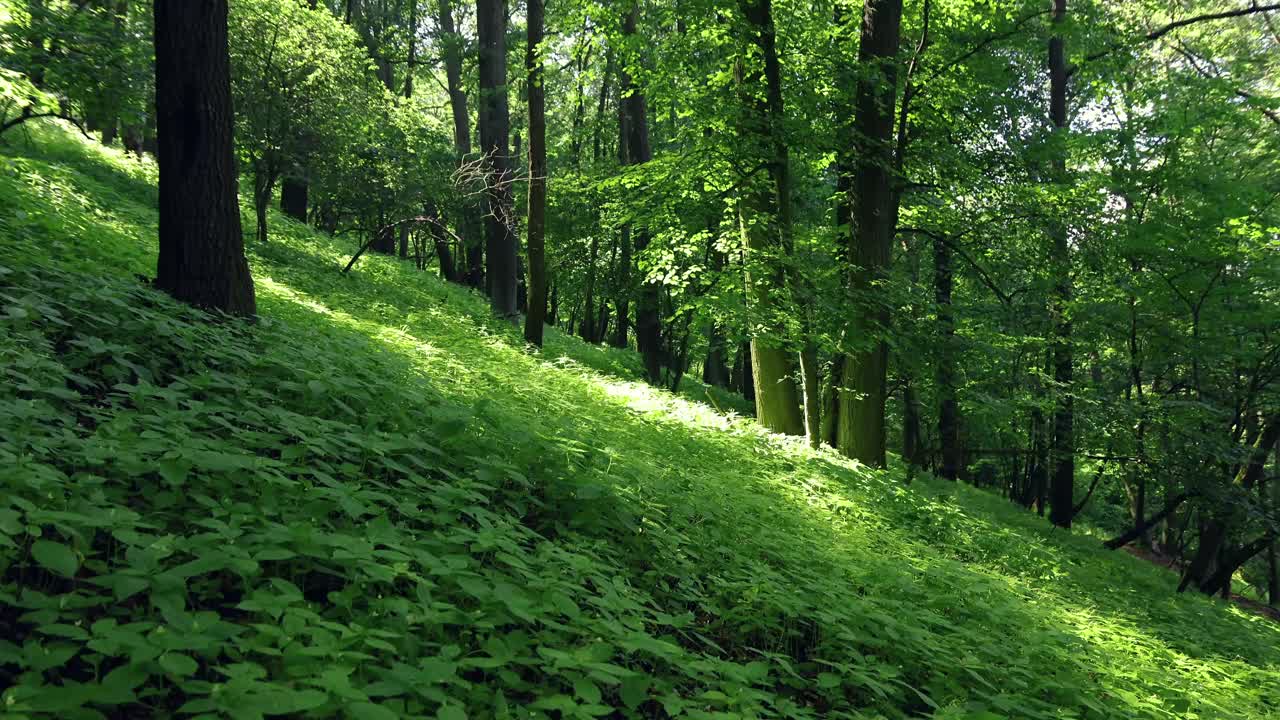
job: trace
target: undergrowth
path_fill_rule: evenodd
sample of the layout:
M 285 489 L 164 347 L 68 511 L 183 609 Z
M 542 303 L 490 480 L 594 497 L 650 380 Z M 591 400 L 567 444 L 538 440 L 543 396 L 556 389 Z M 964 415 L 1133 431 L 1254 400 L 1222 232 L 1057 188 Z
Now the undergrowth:
M 1269 718 L 1280 714 L 1280 628 L 1203 597 L 1175 594 L 1171 574 L 1061 532 L 987 494 L 925 478 L 903 488 L 898 474 L 871 472 L 718 411 L 743 405 L 721 393 L 705 404 L 647 388 L 632 354 L 588 345 L 551 329 L 543 352 L 526 349 L 515 328 L 490 318 L 482 298 L 386 258 L 363 259 L 349 276 L 338 273 L 354 246 L 275 216 L 271 244 L 250 248 L 261 317 L 254 323 L 215 318 L 176 303 L 145 285 L 154 265 L 155 168 L 46 125 L 0 149 L 0 653 L 0 712 L 11 718 L 266 717 L 436 718 L 745 717 L 842 718 Z M 687 380 L 683 395 L 707 400 L 705 387 Z

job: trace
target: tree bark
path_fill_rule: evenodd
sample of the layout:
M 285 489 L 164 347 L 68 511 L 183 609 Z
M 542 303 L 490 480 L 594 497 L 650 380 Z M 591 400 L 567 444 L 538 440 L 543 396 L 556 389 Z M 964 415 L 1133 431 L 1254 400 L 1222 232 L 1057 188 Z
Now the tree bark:
M 524 335 L 527 341 L 541 347 L 547 302 L 547 281 L 545 263 L 545 214 L 547 183 L 547 168 L 545 138 L 545 96 L 543 83 L 542 60 L 539 55 L 543 34 L 543 0 L 527 0 L 527 54 L 526 58 L 529 130 L 529 165 L 527 243 L 529 263 L 529 296 Z
M 585 342 L 592 343 L 598 342 L 599 339 L 596 332 L 598 321 L 595 309 L 595 288 L 599 243 L 597 234 L 593 231 L 589 244 L 588 263 L 585 290 L 585 310 L 583 320 L 580 324 L 580 336 Z
M 255 291 L 243 247 L 234 162 L 226 0 L 154 0 L 156 109 L 159 134 L 159 256 L 155 286 L 192 305 L 250 317 L 256 313 Z
M 934 237 L 934 280 L 940 340 L 937 367 L 937 390 L 939 398 L 938 428 L 940 456 L 939 476 L 954 481 L 959 475 L 961 456 L 959 433 L 959 415 L 957 399 L 955 373 L 955 326 L 952 301 L 953 280 L 951 256 L 951 248 L 944 237 Z
M 785 116 L 771 0 L 741 0 L 739 5 L 745 20 L 746 37 L 736 70 L 743 106 L 742 131 L 748 143 L 761 149 L 760 164 L 768 170 L 764 182 L 748 177 L 739 207 L 739 220 L 744 243 L 746 280 L 752 317 L 769 332 L 751 338 L 751 357 L 755 391 L 757 421 L 772 431 L 795 435 L 805 435 L 805 420 L 791 352 L 787 349 L 783 325 L 775 318 L 781 309 L 776 301 L 787 292 L 787 277 L 784 264 L 791 251 L 791 187 L 788 150 L 783 133 Z M 753 86 L 765 81 L 764 99 L 761 103 Z M 756 52 L 764 67 L 755 66 Z
M 442 37 L 442 52 L 453 123 L 455 156 L 460 166 L 472 151 L 467 97 L 462 82 L 462 39 L 455 29 L 451 0 L 439 0 L 439 21 Z M 484 246 L 481 236 L 480 208 L 465 198 L 458 225 L 465 247 L 461 249 L 466 261 L 462 279 L 467 285 L 479 289 L 484 287 Z
M 1050 520 L 1055 526 L 1070 529 L 1073 513 L 1075 460 L 1072 325 L 1068 309 L 1072 293 L 1070 248 L 1066 226 L 1059 220 L 1053 220 L 1051 230 L 1051 253 L 1055 282 L 1050 310 L 1053 326 L 1053 365 L 1056 388 L 1051 455 L 1053 466 L 1049 487 Z M 1052 169 L 1054 182 L 1066 184 L 1067 153 L 1066 140 L 1068 132 L 1067 87 L 1069 76 L 1061 27 L 1065 22 L 1067 13 L 1067 0 L 1052 0 L 1054 33 L 1049 40 L 1050 117 L 1053 128 Z
M 636 318 L 636 342 L 650 383 L 660 386 L 663 348 L 659 307 L 659 287 L 642 277 L 637 299 Z M 627 120 L 626 127 L 627 160 L 629 165 L 640 165 L 649 162 L 651 155 L 645 95 L 624 67 L 620 70 L 620 86 L 625 89 L 623 103 Z M 639 10 L 639 1 L 633 3 L 623 22 L 623 36 L 635 36 Z M 633 251 L 637 255 L 645 250 L 650 240 L 648 229 L 641 227 L 632 230 Z
M 309 186 L 305 179 L 291 176 L 287 176 L 282 179 L 281 190 L 281 209 L 284 214 L 297 220 L 305 223 L 307 219 L 307 213 Z
M 897 81 L 896 56 L 899 48 L 902 0 L 865 0 L 859 55 L 860 64 L 876 72 L 865 72 L 858 83 L 853 141 L 858 147 L 850 200 L 852 225 L 850 289 L 860 314 L 852 323 L 853 336 L 867 346 L 850 354 L 844 361 L 842 384 L 846 390 L 839 396 L 838 449 L 847 456 L 878 468 L 885 465 L 885 409 L 887 370 L 887 346 L 880 336 L 889 323 L 887 306 L 874 297 L 877 284 L 885 278 L 890 263 L 893 212 L 892 142 Z
M 479 45 L 480 121 L 481 148 L 484 154 L 487 173 L 485 197 L 487 201 L 485 225 L 487 267 L 486 272 L 491 308 L 498 317 L 513 319 L 517 316 L 518 262 L 518 245 L 513 226 L 513 194 L 509 147 L 509 119 L 506 74 L 506 0 L 476 0 Z
M 1119 536 L 1105 542 L 1104 546 L 1109 549 L 1117 549 L 1141 538 L 1153 528 L 1170 515 L 1176 511 L 1179 506 L 1189 498 L 1189 494 L 1184 493 L 1170 500 L 1166 506 L 1160 512 L 1148 519 L 1137 522 L 1133 528 Z

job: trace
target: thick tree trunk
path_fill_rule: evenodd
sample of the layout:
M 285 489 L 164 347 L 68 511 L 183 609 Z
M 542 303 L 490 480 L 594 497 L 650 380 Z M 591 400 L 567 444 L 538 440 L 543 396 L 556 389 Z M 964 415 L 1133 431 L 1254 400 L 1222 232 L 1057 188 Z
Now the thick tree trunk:
M 788 150 L 783 133 L 785 116 L 771 0 L 741 0 L 739 4 L 745 20 L 745 38 L 736 71 L 743 108 L 742 130 L 752 146 L 762 148 L 761 164 L 768 169 L 767 178 L 748 181 L 739 205 L 739 219 L 745 249 L 746 282 L 752 316 L 768 333 L 751 338 L 757 421 L 770 430 L 795 435 L 805 435 L 805 420 L 791 352 L 787 348 L 781 324 L 777 322 L 778 300 L 787 294 L 787 275 L 780 259 L 791 254 L 791 189 Z M 754 87 L 764 80 L 765 90 L 763 102 Z M 764 66 L 756 66 L 757 53 Z
M 1070 248 L 1066 226 L 1056 219 L 1051 229 L 1053 271 L 1056 277 L 1050 311 L 1054 327 L 1053 350 L 1053 365 L 1056 388 L 1051 453 L 1053 468 L 1050 480 L 1050 521 L 1057 526 L 1070 529 L 1073 514 L 1075 458 L 1072 326 L 1068 308 L 1072 293 Z M 1066 139 L 1068 131 L 1067 86 L 1069 75 L 1065 52 L 1065 42 L 1060 29 L 1067 17 L 1067 0 L 1053 0 L 1053 24 L 1056 32 L 1049 40 L 1050 118 L 1054 131 L 1052 167 L 1055 182 L 1066 183 L 1067 152 Z
M 287 176 L 282 179 L 281 192 L 281 211 L 288 216 L 305 223 L 307 218 L 309 185 L 305 179 L 291 176 Z
M 181 301 L 246 317 L 256 313 L 254 287 L 244 252 L 236 185 L 237 176 L 233 153 L 231 92 L 227 34 L 227 0 L 154 0 L 156 110 L 159 133 L 159 255 L 155 285 Z
M 890 171 L 893 158 L 892 144 L 897 81 L 896 58 L 899 46 L 902 0 L 866 0 L 861 31 L 859 63 L 878 72 L 865 72 L 858 83 L 853 137 L 845 141 L 858 144 L 850 201 L 852 222 L 850 290 L 859 311 L 852 325 L 854 337 L 866 347 L 852 353 L 844 361 L 842 385 L 847 390 L 839 396 L 838 447 L 843 454 L 869 465 L 881 467 L 885 465 L 885 408 L 887 373 L 887 346 L 880 336 L 888 324 L 888 307 L 876 297 L 878 284 L 888 273 L 892 239 L 894 181 Z
M 484 154 L 487 172 L 485 197 L 487 201 L 485 224 L 486 277 L 492 311 L 501 318 L 513 319 L 517 316 L 518 264 L 518 243 L 514 232 L 512 177 L 509 150 L 509 121 L 506 76 L 506 0 L 476 0 L 479 44 L 480 120 L 481 149 Z
M 529 297 L 524 334 L 525 340 L 541 347 L 547 300 L 547 281 L 545 263 L 545 214 L 547 183 L 547 168 L 545 138 L 545 96 L 543 84 L 542 60 L 539 55 L 543 34 L 543 0 L 527 0 L 527 53 L 526 57 L 529 136 L 529 165 L 527 243 L 529 262 L 528 288 Z

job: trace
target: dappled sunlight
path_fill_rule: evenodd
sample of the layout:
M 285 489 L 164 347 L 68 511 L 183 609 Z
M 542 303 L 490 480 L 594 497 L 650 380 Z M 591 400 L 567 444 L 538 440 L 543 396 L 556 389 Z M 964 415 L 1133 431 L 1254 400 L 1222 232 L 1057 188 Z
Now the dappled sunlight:
M 143 287 L 131 277 L 133 252 L 153 260 L 148 217 L 96 215 L 91 186 L 68 165 L 67 223 L 3 238 L 28 260 L 1 280 L 54 304 L 21 320 L 1 314 L 0 354 L 45 373 L 24 383 L 47 393 L 23 411 L 43 497 L 69 498 L 58 517 L 36 514 L 34 525 L 73 528 L 77 567 L 96 605 L 66 604 L 57 625 L 82 628 L 68 643 L 106 642 L 98 606 L 128 622 L 213 623 L 227 634 L 183 655 L 201 670 L 251 664 L 255 692 L 298 693 L 341 714 L 372 696 L 427 716 L 446 703 L 497 695 L 527 706 L 594 691 L 603 703 L 733 717 L 833 718 L 842 707 L 879 716 L 1102 718 L 1263 717 L 1280 693 L 1280 630 L 1199 597 L 1173 595 L 1158 570 L 1101 549 L 1094 538 L 1067 536 L 989 494 L 922 476 L 906 488 L 898 471 L 876 471 L 797 438 L 771 434 L 686 382 L 683 397 L 643 384 L 634 356 L 550 330 L 541 353 L 525 344 L 514 326 L 491 317 L 484 298 L 389 258 L 369 257 L 341 275 L 349 245 L 277 216 L 272 243 L 250 248 L 261 322 L 213 321 Z M 36 250 L 116 225 L 81 258 Z M 120 544 L 94 542 L 105 507 L 120 524 Z M 43 201 L 11 177 L 0 177 L 0 187 L 31 207 Z M 265 649 L 255 661 L 233 657 L 232 636 Z M 339 676 L 346 686 L 296 685 L 297 678 Z M 101 342 L 70 343 L 56 319 Z M 153 686 L 169 693 L 181 680 L 160 670 Z M 154 535 L 166 537 L 167 555 L 145 556 Z M 78 285 L 90 304 L 58 297 Z M 0 410 L 28 401 L 0 394 Z

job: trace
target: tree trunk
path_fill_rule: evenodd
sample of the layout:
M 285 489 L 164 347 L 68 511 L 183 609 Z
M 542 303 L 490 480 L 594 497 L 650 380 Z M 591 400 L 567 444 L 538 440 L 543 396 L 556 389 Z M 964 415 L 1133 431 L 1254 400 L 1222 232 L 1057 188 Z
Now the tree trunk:
M 727 341 L 720 325 L 713 319 L 707 322 L 708 351 L 703 369 L 703 382 L 715 386 L 725 388 L 729 387 L 730 375 L 727 353 Z M 709 243 L 708 253 L 711 272 L 718 274 L 724 270 L 725 254 L 714 248 L 714 238 Z
M 660 386 L 663 348 L 659 307 L 659 287 L 642 277 L 637 299 L 636 320 L 636 342 L 650 383 Z M 628 165 L 640 165 L 649 162 L 651 155 L 645 95 L 624 68 L 620 73 L 620 85 L 625 90 L 623 104 L 626 116 L 627 154 Z M 632 5 L 623 22 L 623 36 L 635 36 L 639 9 L 638 0 Z M 648 229 L 642 227 L 633 229 L 634 251 L 637 255 L 645 250 L 650 240 Z
M 524 335 L 526 340 L 540 347 L 543 341 L 543 330 L 547 301 L 547 281 L 545 263 L 545 215 L 547 180 L 547 169 L 545 139 L 545 102 L 543 82 L 542 60 L 539 55 L 543 34 L 543 0 L 527 0 L 527 54 L 526 58 L 528 103 L 529 159 L 527 243 L 529 263 L 528 287 L 529 296 Z
M 934 280 L 939 330 L 939 349 L 937 365 L 937 390 L 939 398 L 938 430 L 940 455 L 939 477 L 956 481 L 960 470 L 961 452 L 959 437 L 959 413 L 957 399 L 955 373 L 955 326 L 952 301 L 953 279 L 951 249 L 945 237 L 935 237 L 933 242 L 934 256 Z
M 467 97 L 462 84 L 462 37 L 456 33 L 450 0 L 439 0 L 439 21 L 442 37 L 442 51 L 453 123 L 455 156 L 460 166 L 472 151 Z M 466 264 L 463 274 L 464 283 L 477 289 L 484 288 L 484 245 L 481 239 L 480 209 L 473 201 L 463 198 L 464 207 L 457 225 L 466 247 L 462 249 Z
M 799 354 L 803 393 L 805 433 L 811 447 L 818 448 L 822 443 L 822 380 L 818 362 L 817 349 L 811 344 L 806 344 Z
M 887 275 L 890 260 L 893 212 L 892 142 L 897 81 L 896 58 L 899 46 L 902 0 L 865 0 L 858 62 L 865 67 L 873 67 L 879 72 L 865 72 L 858 83 L 853 137 L 847 141 L 859 143 L 850 200 L 852 232 L 850 287 L 859 315 L 852 323 L 854 338 L 866 346 L 845 358 L 842 384 L 846 391 L 840 395 L 837 445 L 842 454 L 879 468 L 885 465 L 885 408 L 887 361 L 887 346 L 880 336 L 888 324 L 888 306 L 875 297 L 877 286 Z
M 513 226 L 513 193 L 509 151 L 509 121 L 506 76 L 506 0 L 477 0 L 477 23 L 479 43 L 480 121 L 481 149 L 484 154 L 487 173 L 485 194 L 487 202 L 485 225 L 487 266 L 486 272 L 491 308 L 498 317 L 513 319 L 517 316 L 518 261 L 518 245 Z
M 1105 542 L 1104 546 L 1109 549 L 1117 549 L 1143 537 L 1154 527 L 1177 510 L 1180 505 L 1191 496 L 1185 493 L 1170 500 L 1164 509 L 1151 518 L 1144 520 L 1140 519 L 1133 528 L 1121 535 Z
M 1051 453 L 1053 468 L 1050 480 L 1050 521 L 1057 526 L 1070 529 L 1074 499 L 1074 411 L 1072 325 L 1068 309 L 1072 292 L 1070 251 L 1066 225 L 1054 219 L 1051 230 L 1053 270 L 1056 276 L 1050 312 L 1054 327 L 1053 350 L 1054 377 L 1056 386 Z M 1067 17 L 1067 0 L 1053 0 L 1053 18 L 1054 32 L 1049 41 L 1050 119 L 1054 129 L 1052 167 L 1055 182 L 1066 184 L 1068 119 L 1067 104 L 1067 86 L 1069 75 L 1065 52 L 1065 42 L 1060 29 Z
M 305 223 L 307 219 L 307 211 L 309 187 L 306 180 L 298 177 L 287 176 L 282 180 L 281 193 L 281 209 L 284 214 L 297 220 Z
M 159 133 L 159 256 L 155 286 L 190 304 L 246 317 L 256 314 L 254 287 L 244 252 L 237 195 L 233 143 L 226 0 L 154 0 L 156 110 Z
M 610 343 L 613 347 L 624 348 L 628 347 L 629 307 L 631 284 L 632 247 L 631 238 L 631 229 L 629 224 L 624 224 L 620 230 L 620 255 L 617 274 L 618 274 L 615 331 Z
M 275 173 L 266 164 L 264 160 L 255 164 L 253 197 L 256 221 L 256 240 L 260 243 L 266 243 L 268 239 L 268 210 L 274 189 Z
M 735 69 L 743 107 L 742 131 L 751 146 L 763 148 L 762 164 L 769 172 L 764 182 L 748 180 L 739 204 L 739 220 L 744 243 L 746 280 L 752 317 L 770 333 L 751 338 L 751 358 L 755 389 L 757 421 L 770 430 L 793 435 L 805 435 L 805 420 L 791 352 L 786 347 L 783 325 L 777 321 L 778 299 L 787 293 L 787 276 L 779 257 L 790 256 L 792 230 L 788 147 L 782 134 L 785 116 L 771 0 L 741 0 L 739 4 L 745 20 L 746 39 Z M 764 102 L 759 100 L 755 88 L 763 80 L 765 84 Z M 755 65 L 757 52 L 764 67 Z
M 589 247 L 587 273 L 585 289 L 585 307 L 584 318 L 580 326 L 580 336 L 585 342 L 594 343 L 599 341 L 596 331 L 598 321 L 595 309 L 595 290 L 598 253 L 598 236 L 594 231 L 591 236 Z
M 441 278 L 449 282 L 458 282 L 459 278 L 456 265 L 445 228 L 445 220 L 434 205 L 430 205 L 425 209 L 431 220 L 429 224 L 429 229 L 440 265 Z

